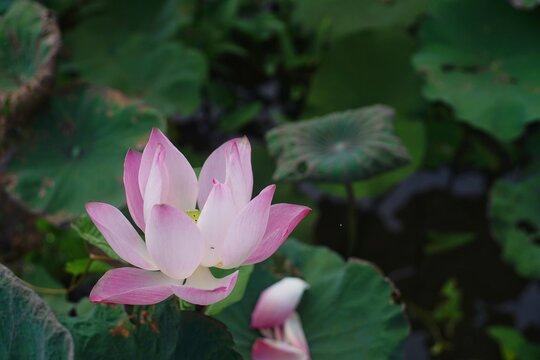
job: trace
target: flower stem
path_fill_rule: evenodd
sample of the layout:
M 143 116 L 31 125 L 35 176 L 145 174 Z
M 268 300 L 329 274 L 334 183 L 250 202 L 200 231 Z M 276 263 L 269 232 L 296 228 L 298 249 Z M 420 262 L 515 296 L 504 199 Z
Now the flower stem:
M 348 243 L 347 256 L 352 256 L 355 254 L 357 237 L 357 230 L 356 226 L 357 216 L 357 210 L 356 201 L 352 184 L 349 180 L 344 183 L 347 196 L 348 208 Z
M 48 295 L 67 294 L 67 289 L 63 288 L 50 288 L 40 287 L 27 282 L 23 280 L 24 284 L 32 289 L 37 292 L 40 293 Z
M 69 287 L 68 286 L 67 292 L 70 293 L 80 285 L 88 273 L 92 264 L 94 260 L 95 259 L 90 258 L 84 269 L 83 273 L 77 278 L 73 277 Z

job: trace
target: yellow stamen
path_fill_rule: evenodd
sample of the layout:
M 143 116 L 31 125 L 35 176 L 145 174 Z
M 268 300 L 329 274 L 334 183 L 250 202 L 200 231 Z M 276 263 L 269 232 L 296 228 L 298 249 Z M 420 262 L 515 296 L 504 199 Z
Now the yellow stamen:
M 197 222 L 200 215 L 200 210 L 189 210 L 191 211 L 186 211 L 186 214 L 190 217 L 196 222 Z

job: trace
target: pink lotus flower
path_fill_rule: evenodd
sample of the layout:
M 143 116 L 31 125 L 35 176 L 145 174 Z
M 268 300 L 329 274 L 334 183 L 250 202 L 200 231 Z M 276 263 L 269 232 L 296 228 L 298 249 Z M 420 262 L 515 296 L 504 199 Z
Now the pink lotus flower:
M 203 165 L 198 179 L 188 161 L 158 129 L 154 129 L 142 154 L 129 149 L 124 162 L 124 184 L 129 211 L 135 223 L 145 235 L 145 241 L 119 210 L 109 204 L 93 202 L 85 205 L 89 216 L 115 252 L 123 259 L 135 267 L 126 267 L 109 270 L 96 284 L 90 295 L 90 301 L 139 305 L 159 303 L 173 294 L 194 304 L 207 305 L 221 300 L 230 294 L 236 283 L 238 271 L 223 278 L 215 278 L 209 268 L 233 269 L 243 265 L 258 263 L 271 256 L 311 209 L 302 206 L 287 204 L 270 205 L 276 185 L 269 185 L 251 200 L 253 181 L 251 165 L 251 148 L 247 138 L 237 138 L 227 142 L 213 152 Z
M 309 286 L 306 282 L 298 278 L 285 278 L 271 286 L 262 292 L 252 314 L 251 327 L 259 329 L 264 338 L 257 339 L 252 348 L 252 360 L 310 360 L 310 354 L 308 346 L 299 317 L 295 310 L 304 292 Z

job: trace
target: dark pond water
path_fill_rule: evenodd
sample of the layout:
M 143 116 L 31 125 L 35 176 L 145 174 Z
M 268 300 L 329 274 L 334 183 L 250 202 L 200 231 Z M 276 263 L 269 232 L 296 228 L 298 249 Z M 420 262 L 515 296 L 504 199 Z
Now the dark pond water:
M 450 341 L 453 346 L 452 350 L 443 353 L 438 359 L 500 359 L 498 345 L 486 334 L 486 327 L 493 325 L 509 325 L 523 331 L 532 338 L 539 339 L 540 311 L 540 284 L 521 279 L 511 267 L 502 260 L 500 247 L 491 236 L 486 216 L 488 179 L 477 173 L 453 173 L 448 169 L 444 168 L 439 170 L 418 172 L 381 199 L 358 201 L 358 239 L 361 243 L 361 250 L 354 255 L 371 261 L 381 268 L 397 286 L 401 293 L 401 299 L 408 305 L 408 315 L 411 321 L 413 330 L 406 347 L 407 360 L 431 359 L 429 350 L 433 343 L 433 336 L 426 329 L 426 323 L 415 314 L 414 307 L 429 311 L 442 301 L 440 290 L 448 279 L 454 278 L 463 295 L 463 320 L 458 323 L 454 336 Z M 320 216 L 315 233 L 315 242 L 325 245 L 345 255 L 347 239 L 347 207 L 343 200 L 322 197 L 320 199 Z M 448 251 L 427 256 L 424 250 L 429 241 L 429 233 L 474 233 L 474 239 L 466 244 Z M 305 187 L 314 195 L 318 195 L 310 186 Z

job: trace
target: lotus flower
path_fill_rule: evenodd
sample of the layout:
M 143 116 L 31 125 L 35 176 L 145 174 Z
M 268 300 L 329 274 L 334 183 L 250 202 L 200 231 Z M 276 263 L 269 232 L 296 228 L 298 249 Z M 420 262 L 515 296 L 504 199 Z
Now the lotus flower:
M 295 310 L 304 292 L 309 286 L 306 282 L 298 278 L 287 277 L 283 279 L 262 292 L 252 314 L 251 327 L 259 329 L 264 338 L 257 339 L 252 348 L 252 360 L 310 360 L 310 354 L 308 346 L 299 317 Z
M 159 303 L 173 294 L 194 304 L 207 305 L 221 300 L 230 294 L 236 283 L 238 271 L 223 278 L 215 278 L 209 268 L 233 269 L 243 265 L 258 263 L 272 255 L 310 210 L 303 206 L 288 204 L 271 204 L 275 186 L 271 184 L 251 200 L 253 182 L 250 144 L 246 137 L 230 140 L 214 151 L 203 165 L 198 179 L 188 161 L 158 129 L 153 130 L 142 154 L 129 150 L 125 159 L 123 179 L 129 212 L 135 223 L 145 235 L 145 241 L 121 212 L 111 205 L 95 202 L 85 205 L 89 216 L 114 251 L 124 260 L 134 266 L 110 270 L 100 279 L 90 294 L 90 301 L 139 305 Z

